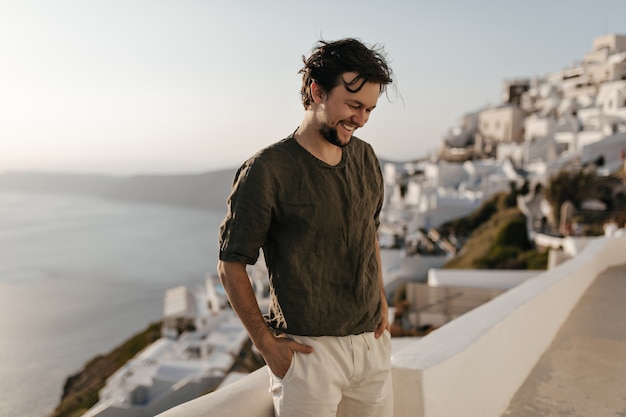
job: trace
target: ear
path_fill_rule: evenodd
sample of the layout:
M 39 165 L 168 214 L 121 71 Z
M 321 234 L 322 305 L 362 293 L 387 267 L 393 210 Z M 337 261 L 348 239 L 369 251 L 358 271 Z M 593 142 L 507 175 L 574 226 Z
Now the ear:
M 324 102 L 326 92 L 324 90 L 320 85 L 313 81 L 311 84 L 310 88 L 311 96 L 313 100 L 316 104 L 320 104 Z

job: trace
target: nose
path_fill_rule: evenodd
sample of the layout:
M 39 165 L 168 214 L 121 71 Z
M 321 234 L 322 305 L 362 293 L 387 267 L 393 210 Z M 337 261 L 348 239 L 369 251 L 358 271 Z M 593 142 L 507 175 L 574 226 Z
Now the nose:
M 365 109 L 358 109 L 353 117 L 353 121 L 359 128 L 364 126 L 367 122 L 369 117 L 369 112 Z

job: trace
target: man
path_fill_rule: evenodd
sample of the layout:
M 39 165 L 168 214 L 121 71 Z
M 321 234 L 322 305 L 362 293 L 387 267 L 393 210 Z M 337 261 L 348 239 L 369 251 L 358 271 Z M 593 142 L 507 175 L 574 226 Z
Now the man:
M 387 304 L 382 283 L 379 248 L 376 235 L 383 198 L 383 183 L 379 163 L 370 145 L 353 136 L 355 130 L 365 125 L 380 96 L 392 81 L 392 73 L 381 50 L 367 47 L 356 39 L 344 39 L 334 42 L 320 41 L 300 71 L 303 77 L 301 96 L 305 111 L 301 126 L 287 138 L 260 151 L 243 165 L 236 174 L 227 214 L 220 228 L 219 275 L 232 305 L 269 368 L 276 415 L 281 417 L 302 416 L 392 416 L 392 399 L 390 364 L 390 335 L 388 331 Z M 245 266 L 256 262 L 261 247 L 264 254 L 270 277 L 270 305 L 268 317 L 262 317 Z

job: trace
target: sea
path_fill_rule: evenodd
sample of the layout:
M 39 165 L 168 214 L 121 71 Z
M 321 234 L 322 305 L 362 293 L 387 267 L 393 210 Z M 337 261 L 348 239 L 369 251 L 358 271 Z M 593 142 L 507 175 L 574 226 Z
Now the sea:
M 60 398 L 67 377 L 80 371 L 85 363 L 96 355 L 107 353 L 129 337 L 161 318 L 164 294 L 167 289 L 181 285 L 194 289 L 203 285 L 207 274 L 215 274 L 217 262 L 217 246 L 218 226 L 225 213 L 152 204 L 136 204 L 76 195 L 0 192 L 0 417 L 45 417 L 53 410 Z

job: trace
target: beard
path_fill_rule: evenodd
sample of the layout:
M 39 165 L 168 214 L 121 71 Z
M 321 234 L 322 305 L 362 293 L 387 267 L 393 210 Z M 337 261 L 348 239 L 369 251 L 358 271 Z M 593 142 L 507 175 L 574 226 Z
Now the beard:
M 345 143 L 342 143 L 338 136 L 337 129 L 326 124 L 324 124 L 319 130 L 320 133 L 325 140 L 334 145 L 342 148 L 348 145 L 349 141 Z

